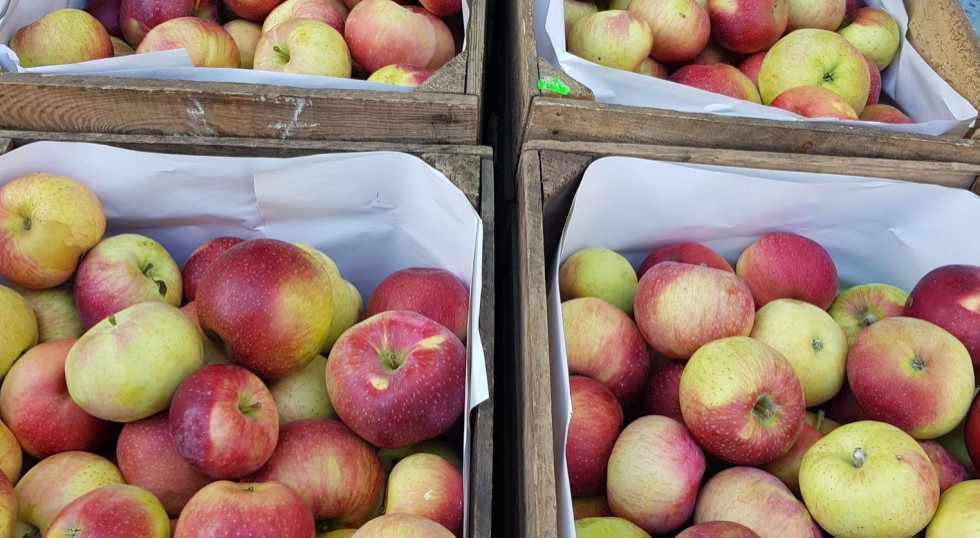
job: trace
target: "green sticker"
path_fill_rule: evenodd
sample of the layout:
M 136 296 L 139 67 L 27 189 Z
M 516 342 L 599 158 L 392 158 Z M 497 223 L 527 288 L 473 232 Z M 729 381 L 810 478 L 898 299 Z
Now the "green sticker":
M 544 79 L 539 79 L 537 84 L 539 90 L 545 90 L 565 96 L 569 95 L 570 89 L 565 83 L 558 79 L 553 77 L 547 77 Z

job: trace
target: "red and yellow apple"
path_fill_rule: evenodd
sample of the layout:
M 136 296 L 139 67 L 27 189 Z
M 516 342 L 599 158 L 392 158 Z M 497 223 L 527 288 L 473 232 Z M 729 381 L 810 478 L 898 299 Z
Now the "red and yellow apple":
M 124 536 L 132 538 L 171 538 L 171 530 L 170 519 L 160 502 L 153 494 L 142 488 L 126 484 L 115 484 L 102 487 L 89 492 L 74 500 L 62 509 L 50 524 L 44 535 L 47 538 L 76 538 L 84 536 Z
M 38 20 L 17 30 L 10 41 L 9 46 L 17 55 L 21 66 L 26 68 L 75 63 L 113 57 L 113 48 L 109 34 L 100 22 L 87 12 L 77 9 L 60 9 L 48 13 Z M 72 233 L 68 229 L 60 233 Z
M 744 280 L 751 292 L 757 308 L 779 298 L 790 298 L 808 302 L 822 309 L 827 309 L 832 303 L 836 295 L 838 279 L 837 270 L 829 253 L 815 241 L 795 233 L 783 232 L 773 232 L 762 236 L 747 247 L 740 256 L 736 264 L 736 274 Z
M 668 79 L 673 82 L 734 98 L 761 104 L 761 99 L 755 84 L 735 67 L 722 63 L 700 65 L 696 64 L 686 65 L 673 73 Z
M 608 67 L 633 72 L 650 54 L 653 48 L 653 35 L 649 24 L 640 16 L 629 11 L 615 10 L 607 10 L 587 15 L 579 19 L 571 28 L 567 40 L 567 48 L 568 52 L 586 60 Z
M 569 377 L 569 385 L 572 413 L 568 429 L 565 451 L 571 493 L 573 497 L 593 495 L 605 490 L 607 463 L 623 423 L 623 412 L 617 399 L 605 386 L 587 377 L 574 375 Z
M 699 524 L 712 521 L 728 521 L 740 524 L 750 529 L 762 537 L 792 536 L 796 538 L 820 538 L 822 534 L 807 509 L 780 480 L 765 471 L 750 467 L 733 467 L 721 471 L 705 483 L 699 492 L 694 514 L 694 523 Z
M 246 529 L 255 536 L 274 536 L 278 538 L 308 538 L 314 535 L 315 529 L 314 520 L 310 509 L 299 495 L 287 486 L 276 482 L 256 483 L 238 483 L 221 480 L 205 486 L 190 499 L 182 512 L 174 530 L 174 538 L 212 538 L 238 536 Z

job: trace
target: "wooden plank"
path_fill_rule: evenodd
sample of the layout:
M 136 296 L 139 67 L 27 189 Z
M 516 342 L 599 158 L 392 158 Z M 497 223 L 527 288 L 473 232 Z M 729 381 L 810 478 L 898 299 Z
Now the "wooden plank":
M 469 33 L 471 37 L 467 41 L 468 52 L 465 86 L 465 93 L 481 97 L 483 92 L 484 76 L 486 69 L 486 52 L 488 37 L 487 18 L 488 14 L 487 0 L 470 0 L 470 11 Z
M 7 138 L 0 137 L 0 155 L 1 155 L 11 150 L 13 146 L 13 142 L 11 139 Z
M 536 85 L 539 78 L 538 61 L 534 31 L 533 8 L 533 0 L 508 0 L 505 20 L 507 21 L 509 46 L 507 49 L 510 78 L 508 86 L 508 108 L 509 116 L 507 120 L 506 133 L 502 141 L 510 146 L 507 151 L 513 156 L 513 163 L 508 163 L 511 168 L 510 172 L 515 172 L 520 149 L 526 139 L 524 134 L 533 100 L 540 93 Z

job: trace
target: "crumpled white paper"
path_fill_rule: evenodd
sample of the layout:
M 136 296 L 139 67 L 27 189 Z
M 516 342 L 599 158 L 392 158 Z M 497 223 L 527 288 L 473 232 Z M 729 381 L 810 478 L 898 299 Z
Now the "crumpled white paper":
M 560 262 L 584 247 L 603 247 L 622 253 L 636 268 L 654 248 L 681 241 L 700 242 L 719 252 L 733 267 L 740 253 L 759 236 L 774 231 L 792 231 L 817 241 L 831 254 L 839 273 L 840 289 L 863 283 L 883 282 L 909 291 L 925 273 L 943 264 L 980 264 L 980 240 L 975 235 L 980 226 L 980 198 L 966 190 L 924 184 L 847 176 L 669 163 L 622 157 L 598 159 L 588 168 L 576 194 L 564 228 L 555 263 L 548 270 L 548 301 L 555 460 L 560 537 L 573 538 L 575 534 L 565 451 L 571 408 L 557 274 Z
M 7 45 L 15 32 L 20 28 L 32 23 L 50 12 L 68 7 L 81 9 L 87 4 L 87 0 L 0 0 L 0 11 L 4 1 L 10 2 L 0 21 L 0 71 L 46 74 L 97 75 L 132 78 L 172 79 L 177 80 L 266 84 L 313 89 L 338 89 L 410 92 L 415 88 L 354 79 L 228 68 L 195 68 L 183 50 L 148 53 L 117 58 L 110 58 L 74 64 L 31 68 L 21 68 L 16 55 Z M 469 17 L 469 0 L 462 0 L 464 35 L 468 35 Z M 466 51 L 466 37 L 462 48 Z
M 894 62 L 882 72 L 882 96 L 887 95 L 908 115 L 919 123 L 913 124 L 891 124 L 829 119 L 809 119 L 784 110 L 740 100 L 651 77 L 598 65 L 566 52 L 563 0 L 534 0 L 535 34 L 539 56 L 549 61 L 592 90 L 598 102 L 700 113 L 710 113 L 766 119 L 830 123 L 879 128 L 891 131 L 932 135 L 949 134 L 963 137 L 977 116 L 977 110 L 933 70 L 907 40 L 908 16 L 902 0 L 865 0 L 866 5 L 885 9 L 896 18 L 903 36 L 900 50 Z
M 464 194 L 441 173 L 414 156 L 390 152 L 326 154 L 286 159 L 164 155 L 84 143 L 36 142 L 0 156 L 0 185 L 23 174 L 41 171 L 60 174 L 82 181 L 98 195 L 107 215 L 107 236 L 124 232 L 144 234 L 160 242 L 181 266 L 193 250 L 208 239 L 226 235 L 247 238 L 270 237 L 292 242 L 305 242 L 323 251 L 335 261 L 343 277 L 356 285 L 365 302 L 379 282 L 394 271 L 413 266 L 436 266 L 450 271 L 466 283 L 470 291 L 466 404 L 469 411 L 490 397 L 479 325 L 482 285 L 483 222 Z M 470 412 L 464 418 L 464 469 L 470 468 Z M 468 498 L 469 474 L 464 472 L 464 491 Z

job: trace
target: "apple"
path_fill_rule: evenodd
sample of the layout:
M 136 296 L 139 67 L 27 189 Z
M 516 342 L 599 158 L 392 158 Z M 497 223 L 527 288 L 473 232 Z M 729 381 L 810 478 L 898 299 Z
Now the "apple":
M 119 57 L 132 55 L 136 53 L 135 49 L 122 39 L 111 35 L 110 39 L 113 47 L 113 57 Z
M 771 106 L 789 111 L 807 118 L 834 118 L 842 120 L 857 120 L 858 116 L 850 104 L 837 94 L 825 88 L 816 86 L 798 86 L 786 90 L 767 104 Z
M 191 497 L 202 488 L 214 480 L 195 469 L 176 450 L 170 435 L 168 412 L 162 412 L 150 417 L 125 424 L 118 438 L 115 452 L 119 469 L 126 482 L 145 489 L 156 497 L 170 516 L 177 517 Z
M 253 68 L 257 70 L 349 78 L 351 74 L 351 62 L 350 51 L 341 34 L 329 25 L 314 19 L 291 19 L 273 28 L 263 35 L 256 48 Z
M 817 412 L 807 411 L 805 419 L 806 423 L 824 435 L 840 426 L 840 424 L 833 420 L 827 417 L 824 411 L 822 410 Z
M 146 301 L 156 301 L 175 306 L 181 305 L 182 282 L 179 268 L 163 246 L 151 238 L 137 234 L 121 234 L 104 239 L 94 246 L 79 264 L 74 283 L 74 296 L 82 323 L 87 328 L 91 328 L 105 318 L 135 304 Z
M 134 47 L 138 47 L 149 31 L 156 26 L 172 19 L 189 16 L 193 16 L 208 20 L 215 23 L 219 22 L 221 14 L 220 9 L 221 2 L 217 0 L 121 0 L 119 19 L 122 33 L 127 43 Z
M 9 46 L 17 55 L 21 66 L 25 68 L 76 63 L 112 57 L 113 50 L 109 34 L 98 20 L 87 12 L 76 9 L 61 9 L 49 13 L 38 20 L 17 30 L 9 42 Z
M 317 356 L 301 370 L 278 379 L 268 382 L 268 388 L 275 402 L 278 413 L 280 427 L 294 421 L 307 418 L 319 418 L 336 419 L 337 417 L 327 392 L 324 374 L 328 361 L 322 356 Z
M 111 315 L 87 331 L 70 349 L 65 364 L 65 376 L 68 392 L 73 400 L 87 413 L 101 419 L 119 422 L 128 422 L 147 417 L 167 408 L 175 392 L 184 379 L 203 366 L 202 343 L 195 327 L 177 308 L 157 301 L 136 304 L 116 314 Z
M 9 428 L 2 422 L 0 422 L 0 472 L 11 484 L 16 482 L 20 476 L 23 464 L 23 457 L 22 450 L 15 436 Z M 2 493 L 0 493 L 0 499 L 2 499 Z
M 667 67 L 653 59 L 648 57 L 644 59 L 638 67 L 633 71 L 636 73 L 645 75 L 660 79 L 667 79 L 670 73 Z
M 18 501 L 13 487 L 11 481 L 4 476 L 0 476 L 0 535 L 7 536 L 13 536 L 16 522 L 18 521 Z
M 352 536 L 358 538 L 388 538 L 392 537 L 405 538 L 452 538 L 453 534 L 441 525 L 423 517 L 410 514 L 385 514 L 368 522 L 358 529 Z
M 880 420 L 898 427 L 916 439 L 932 439 L 951 431 L 968 413 L 974 394 L 975 383 L 972 363 L 965 347 L 953 336 L 938 326 L 920 319 L 904 317 L 890 317 L 873 324 L 858 334 L 848 354 L 846 367 L 848 383 L 861 408 L 873 420 Z
M 786 31 L 791 32 L 798 29 L 808 28 L 821 29 L 835 32 L 841 25 L 844 20 L 846 8 L 846 0 L 787 0 L 788 8 L 788 20 Z
M 424 453 L 436 455 L 444 459 L 453 465 L 458 471 L 463 472 L 461 455 L 443 438 L 435 438 L 397 449 L 379 449 L 377 453 L 386 477 L 389 474 L 392 468 L 401 460 L 413 454 Z
M 845 378 L 845 381 L 837 395 L 820 407 L 826 414 L 826 416 L 840 423 L 848 423 L 871 419 L 859 405 Z
M 344 24 L 346 13 L 341 13 L 336 4 L 327 0 L 287 0 L 274 8 L 264 20 L 261 25 L 261 33 L 266 33 L 285 21 L 292 19 L 311 19 L 320 21 L 332 27 L 343 36 L 344 30 Z
M 462 12 L 462 0 L 420 0 L 420 2 L 425 9 L 430 12 L 439 17 L 449 17 Z
M 386 66 L 376 71 L 369 76 L 367 80 L 370 82 L 376 82 L 401 86 L 417 87 L 430 77 L 433 72 L 428 70 L 408 65 L 403 64 Z
M 705 266 L 733 273 L 734 271 L 730 264 L 717 252 L 699 243 L 689 242 L 681 242 L 667 245 L 656 249 L 643 260 L 636 272 L 639 279 L 655 264 L 667 261 L 671 261 Z
M 720 472 L 706 482 L 699 493 L 694 512 L 694 523 L 699 524 L 712 521 L 728 521 L 740 524 L 750 529 L 762 537 L 789 536 L 796 538 L 821 538 L 821 532 L 803 503 L 796 499 L 788 488 L 774 476 L 762 470 L 750 467 L 733 467 Z
M 42 173 L 34 173 L 16 177 L 0 187 L 0 277 L 17 286 L 33 289 L 50 288 L 66 282 L 76 270 L 80 256 L 100 241 L 105 230 L 105 217 L 102 206 L 95 194 L 83 184 L 67 177 Z
M 955 536 L 970 536 L 980 525 L 980 513 L 976 509 L 980 501 L 980 480 L 969 480 L 957 484 L 942 493 L 935 514 L 926 528 L 925 538 L 941 538 Z
M 363 312 L 363 303 L 359 291 L 349 282 L 343 279 L 336 264 L 329 256 L 309 245 L 302 243 L 295 243 L 296 246 L 312 255 L 322 269 L 327 273 L 331 283 L 331 289 L 333 297 L 333 310 L 330 331 L 327 341 L 320 353 L 327 354 L 341 334 L 360 320 Z
M 409 10 L 426 18 L 432 26 L 436 39 L 434 53 L 430 61 L 423 67 L 428 70 L 434 71 L 440 68 L 451 60 L 457 54 L 455 39 L 452 32 L 446 23 L 440 18 L 431 12 L 427 11 L 424 7 L 414 6 L 404 6 Z
M 870 74 L 862 53 L 841 36 L 833 32 L 816 29 L 800 29 L 788 34 L 771 47 L 762 64 L 759 75 L 759 89 L 763 102 L 768 104 L 786 90 L 799 86 L 814 86 L 826 88 L 839 95 L 860 115 L 867 102 L 870 89 Z
M 185 315 L 194 325 L 202 342 L 202 355 L 204 364 L 232 364 L 231 360 L 223 350 L 203 332 L 201 328 L 197 311 L 197 301 L 192 301 L 180 308 L 181 313 Z
M 892 285 L 880 283 L 869 283 L 853 286 L 843 291 L 836 297 L 827 312 L 843 329 L 847 338 L 848 347 L 852 345 L 855 338 L 859 331 L 884 318 L 902 315 L 908 295 L 904 290 Z
M 296 492 L 284 485 L 276 482 L 258 483 L 238 483 L 222 480 L 206 485 L 190 499 L 182 512 L 175 527 L 174 538 L 221 538 L 239 536 L 247 529 L 248 534 L 258 536 L 274 536 L 278 538 L 309 538 L 314 535 L 315 525 L 310 509 Z
M 571 492 L 573 497 L 593 495 L 604 490 L 606 482 L 606 469 L 608 460 L 623 423 L 623 412 L 617 399 L 605 386 L 587 377 L 574 375 L 569 377 L 569 385 L 572 414 L 568 429 L 565 452 Z
M 284 0 L 221 0 L 228 11 L 240 18 L 256 22 L 261 22 Z
M 158 499 L 150 492 L 137 486 L 125 484 L 115 484 L 105 486 L 89 492 L 74 500 L 62 509 L 50 524 L 44 536 L 51 538 L 76 538 L 80 536 L 125 536 L 133 538 L 171 538 L 171 527 L 169 517 Z
M 768 51 L 767 49 L 750 55 L 743 60 L 737 67 L 742 73 L 758 87 L 758 79 L 762 64 Z
M 61 452 L 76 450 L 93 452 L 100 447 L 100 443 L 107 429 L 105 422 L 88 414 L 70 398 L 65 379 L 65 365 L 66 359 L 75 341 L 70 339 L 46 342 L 30 349 L 12 366 L 0 388 L 0 417 L 13 433 L 24 451 L 38 459 Z
M 598 12 L 598 8 L 594 2 L 587 0 L 563 0 L 565 36 L 569 36 L 572 25 L 584 16 Z M 610 6 L 610 9 L 615 9 L 626 10 L 626 5 L 614 7 Z
M 788 487 L 795 495 L 799 495 L 799 468 L 806 451 L 825 435 L 809 424 L 805 422 L 797 440 L 787 453 L 760 467 L 776 477 Z
M 980 461 L 980 399 L 974 398 L 963 425 L 963 442 L 970 461 L 974 466 L 975 470 Z
M 975 372 L 980 368 L 980 267 L 971 265 L 946 265 L 931 270 L 920 279 L 909 294 L 903 315 L 932 322 L 946 330 L 962 342 L 968 350 L 973 361 Z
M 294 245 L 274 239 L 253 239 L 230 248 L 215 259 L 201 278 L 196 299 L 200 324 L 205 333 L 220 345 L 224 345 L 233 361 L 266 379 L 281 377 L 301 369 L 319 354 L 328 336 L 331 322 L 333 297 L 328 276 L 318 267 L 315 259 Z M 276 30 L 282 30 L 286 25 L 280 25 Z M 311 317 L 310 312 L 322 313 Z
M 899 124 L 907 124 L 916 123 L 916 121 L 891 105 L 879 104 L 875 104 L 867 106 L 860 116 L 860 120 L 869 121 L 884 123 Z
M 0 334 L 0 377 L 6 374 L 16 360 L 25 352 L 38 343 L 38 327 L 35 315 L 28 301 L 11 288 L 0 285 L 0 327 L 5 328 Z
M 736 65 L 744 59 L 744 55 L 738 54 L 721 47 L 716 42 L 709 38 L 709 40 L 704 50 L 694 58 L 683 65 L 701 65 L 719 63 L 724 63 L 730 65 Z
M 123 38 L 120 22 L 120 14 L 121 0 L 91 0 L 85 5 L 84 10 L 97 19 L 111 37 Z
M 894 426 L 877 421 L 862 421 L 841 426 L 822 438 L 807 451 L 800 468 L 800 486 L 802 497 L 813 517 L 825 531 L 835 536 L 911 536 L 925 527 L 935 513 L 939 500 L 939 479 L 927 455 L 912 437 Z
M 796 441 L 804 424 L 805 412 L 802 388 L 791 364 L 769 345 L 748 337 L 738 336 L 711 341 L 696 351 L 687 364 L 681 378 L 679 397 L 684 422 L 701 445 L 708 451 L 724 460 L 737 465 L 763 465 L 786 453 Z
M 864 4 L 864 0 L 845 0 L 846 8 L 846 18 L 851 18 L 853 14 L 857 9 L 861 8 Z
M 204 367 L 187 377 L 174 393 L 169 412 L 169 426 L 174 449 L 196 469 L 214 479 L 230 479 L 243 477 L 259 469 L 271 457 L 278 440 L 279 420 L 275 402 L 270 392 L 255 374 L 239 366 L 215 364 Z
M 686 361 L 680 360 L 673 360 L 652 374 L 641 404 L 641 410 L 644 415 L 660 415 L 668 417 L 683 423 L 683 419 L 679 399 L 679 388 L 681 376 L 686 365 Z
M 568 52 L 591 62 L 608 67 L 633 72 L 653 50 L 653 35 L 650 27 L 642 17 L 629 11 L 615 10 L 608 10 L 584 16 L 573 25 L 567 38 L 567 48 Z
M 612 517 L 613 515 L 608 503 L 605 491 L 598 494 L 586 497 L 572 498 L 573 512 L 573 519 L 577 521 L 588 518 L 593 518 Z
M 353 60 L 370 74 L 384 66 L 403 63 L 422 67 L 429 64 L 436 52 L 437 36 L 432 24 L 425 16 L 414 12 L 390 0 L 363 0 L 353 7 L 348 17 L 345 28 L 345 36 Z
M 863 55 L 868 66 L 870 79 L 868 100 L 867 100 L 865 109 L 862 114 L 866 113 L 868 107 L 877 104 L 880 98 L 881 89 L 882 83 L 881 74 L 873 60 L 869 55 Z
M 734 98 L 761 104 L 760 96 L 755 84 L 738 69 L 730 65 L 722 63 L 700 65 L 694 64 L 682 67 L 673 73 L 668 79 L 673 82 Z
M 896 20 L 885 10 L 872 7 L 864 7 L 856 10 L 848 16 L 844 25 L 837 30 L 839 34 L 852 44 L 862 53 L 873 59 L 879 71 L 884 69 L 890 64 L 897 53 L 901 44 L 901 34 Z
M 71 502 L 89 492 L 113 484 L 124 484 L 123 478 L 114 464 L 101 456 L 86 452 L 70 451 L 53 455 L 42 460 L 28 471 L 15 485 L 20 521 L 34 527 L 43 534 L 57 514 Z
M 215 67 L 238 68 L 241 64 L 241 56 L 235 40 L 229 32 L 215 22 L 192 16 L 187 16 L 168 20 L 152 28 L 142 40 L 136 50 L 136 54 L 176 49 L 184 49 L 195 67 Z
M 703 452 L 684 425 L 670 418 L 653 415 L 640 418 L 629 424 L 617 438 L 608 462 L 607 494 L 609 505 L 613 513 L 634 523 L 647 532 L 655 534 L 663 533 L 679 528 L 693 511 L 699 485 L 706 466 Z
M 940 481 L 940 494 L 956 484 L 971 479 L 971 474 L 961 462 L 949 451 L 941 444 L 937 441 L 931 440 L 918 441 L 919 444 L 927 454 L 935 469 Z
M 380 282 L 367 301 L 365 316 L 369 318 L 384 311 L 403 310 L 411 311 L 423 315 L 447 328 L 461 341 L 465 342 L 469 307 L 469 294 L 464 283 L 457 277 L 445 269 L 434 268 L 413 267 L 394 272 Z
M 953 430 L 945 435 L 934 440 L 939 443 L 963 465 L 971 477 L 977 475 L 977 471 L 972 461 L 966 445 L 965 436 L 966 425 L 969 421 L 970 413 L 968 413 L 967 418 L 962 422 Z
M 384 476 L 382 466 L 374 448 L 353 433 L 341 422 L 324 419 L 304 419 L 282 426 L 278 445 L 269 462 L 247 480 L 258 482 L 278 481 L 295 490 L 311 508 L 316 519 L 329 519 L 341 526 L 360 526 L 378 513 L 384 493 Z
M 667 357 L 684 359 L 689 357 L 704 344 L 724 337 L 749 335 L 755 315 L 752 296 L 746 284 L 734 274 L 704 266 L 675 262 L 664 262 L 655 265 L 646 272 L 637 287 L 635 302 L 637 326 L 648 344 Z
M 611 250 L 600 248 L 585 248 L 574 253 L 561 263 L 558 275 L 561 301 L 583 297 L 596 297 L 612 303 L 629 315 L 633 316 L 634 297 L 638 281 L 637 276 L 629 262 L 621 255 Z
M 686 529 L 677 535 L 676 538 L 759 538 L 758 534 L 743 525 L 729 521 L 709 521 L 700 523 Z
M 711 36 L 722 47 L 737 53 L 750 54 L 768 49 L 782 36 L 787 27 L 789 11 L 786 0 L 707 0 L 707 10 L 710 18 Z
M 562 302 L 561 308 L 565 350 L 569 374 L 574 375 L 578 374 L 590 377 L 606 386 L 624 407 L 628 407 L 641 395 L 650 373 L 650 363 L 649 354 L 642 336 L 630 317 L 614 305 L 601 299 L 592 297 L 583 297 Z
M 838 277 L 833 260 L 824 248 L 814 241 L 797 234 L 785 232 L 777 232 L 764 235 L 751 244 L 741 254 L 736 264 L 736 274 L 744 280 L 751 292 L 757 308 L 779 298 L 797 299 L 808 302 L 822 309 L 827 309 L 836 297 Z
M 639 527 L 626 519 L 615 517 L 592 517 L 588 518 L 575 520 L 575 534 L 576 538 L 605 538 L 614 536 L 618 538 L 650 538 L 649 534 Z
M 694 0 L 632 0 L 627 7 L 627 11 L 637 14 L 649 24 L 653 37 L 653 46 L 649 56 L 658 61 L 666 63 L 679 63 L 693 59 L 706 47 L 710 33 L 710 24 L 707 12 Z
M 182 291 L 182 298 L 185 304 L 196 300 L 197 289 L 201 278 L 207 268 L 220 254 L 245 240 L 235 237 L 218 237 L 207 241 L 193 250 L 181 269 Z M 241 19 L 237 19 L 226 24 L 225 29 L 234 36 L 239 35 L 244 36 L 254 31 L 257 25 Z M 235 37 L 236 41 L 246 38 Z
M 441 524 L 457 536 L 462 536 L 464 499 L 462 474 L 449 462 L 439 456 L 423 453 L 417 453 L 407 457 L 396 464 L 387 479 L 387 491 L 385 499 L 385 514 L 404 513 L 422 516 Z

